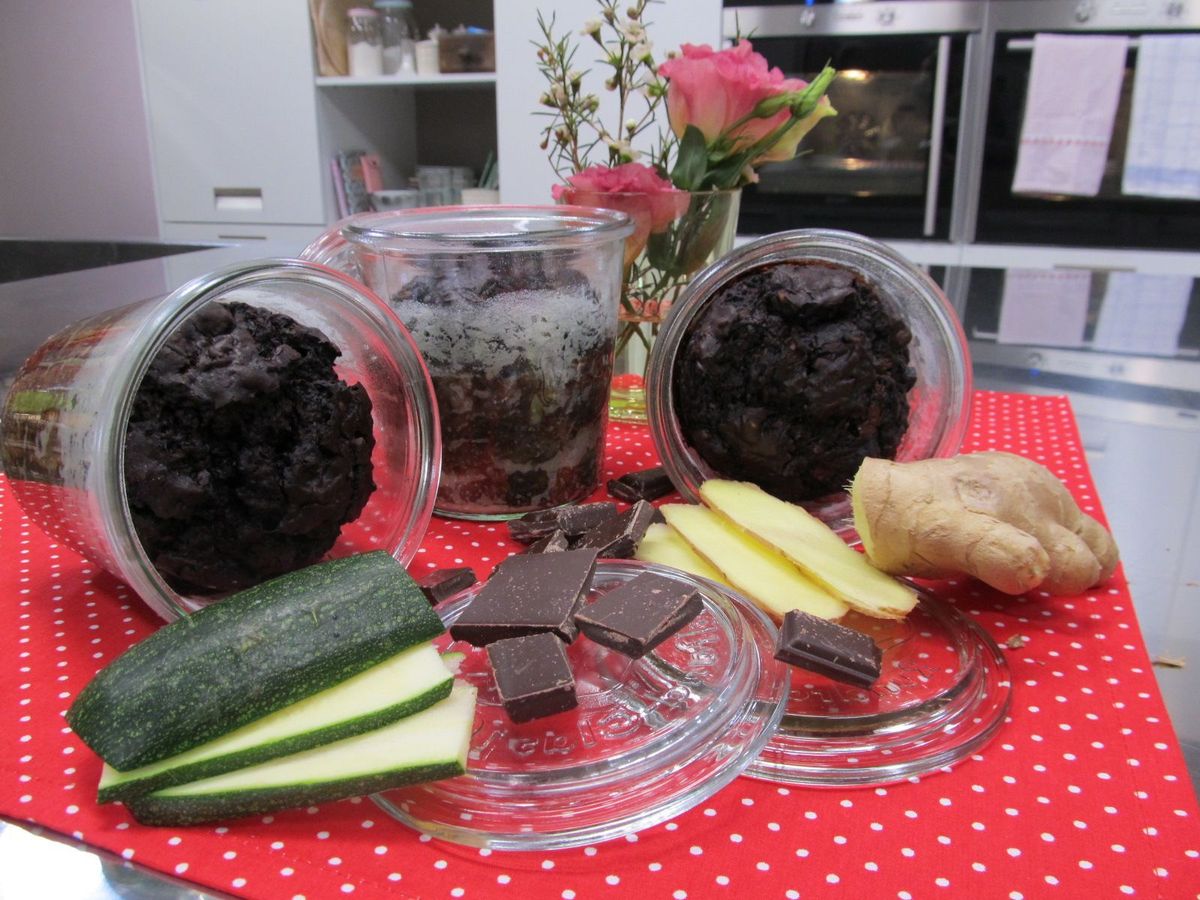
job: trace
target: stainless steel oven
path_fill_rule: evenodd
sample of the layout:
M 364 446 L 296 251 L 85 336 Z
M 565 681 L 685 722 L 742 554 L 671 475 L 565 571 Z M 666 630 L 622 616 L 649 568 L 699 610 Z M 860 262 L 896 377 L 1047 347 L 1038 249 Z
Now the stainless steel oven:
M 726 0 L 723 31 L 728 40 L 739 34 L 750 38 L 758 51 L 790 77 L 810 78 L 828 62 L 840 71 L 829 93 L 838 115 L 822 123 L 804 141 L 805 152 L 793 161 L 763 166 L 759 182 L 743 191 L 739 232 L 758 234 L 799 227 L 838 227 L 890 239 L 956 239 L 961 228 L 953 209 L 956 183 L 968 170 L 960 156 L 973 111 L 970 101 L 987 4 L 970 0 L 908 0 L 897 2 L 780 4 L 762 0 Z
M 963 217 L 965 238 L 984 244 L 1025 244 L 1200 251 L 1200 204 L 1195 200 L 1154 198 L 1123 193 L 1122 181 L 1140 39 L 1156 33 L 1200 31 L 1200 0 L 995 0 L 986 4 L 988 52 L 981 75 L 986 84 L 986 118 L 980 129 L 979 172 L 972 175 L 979 188 L 969 192 Z M 1099 192 L 1094 196 L 1013 193 L 1013 181 L 1030 78 L 1033 38 L 1039 33 L 1070 34 L 1122 34 L 1130 38 L 1123 81 Z M 1200 103 L 1200 83 L 1183 87 L 1193 104 Z

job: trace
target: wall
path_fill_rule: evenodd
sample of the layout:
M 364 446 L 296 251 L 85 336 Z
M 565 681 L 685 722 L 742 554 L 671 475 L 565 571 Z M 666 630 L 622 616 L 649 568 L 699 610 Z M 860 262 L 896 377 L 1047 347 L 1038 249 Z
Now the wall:
M 0 236 L 43 238 L 142 239 L 158 237 L 150 154 L 131 0 L 34 0 L 5 0 L 0 3 L 0 172 Z

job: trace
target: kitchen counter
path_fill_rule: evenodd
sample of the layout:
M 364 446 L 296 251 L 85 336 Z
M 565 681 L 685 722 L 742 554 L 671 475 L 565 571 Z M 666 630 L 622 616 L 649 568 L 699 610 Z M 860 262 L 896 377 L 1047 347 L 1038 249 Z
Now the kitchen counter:
M 966 327 L 975 364 L 976 389 L 1069 396 L 1097 491 L 1121 548 L 1134 605 L 1151 659 L 1166 663 L 1153 670 L 1195 779 L 1200 741 L 1200 714 L 1191 698 L 1200 686 L 1194 663 L 1200 660 L 1200 603 L 1200 427 L 1200 308 L 1194 290 L 1187 303 L 1176 344 L 1172 352 L 1124 352 L 1095 346 L 1106 276 L 1096 273 L 1079 341 L 1068 347 L 1016 342 L 999 332 L 1005 297 L 1003 270 L 940 268 L 931 272 L 945 287 Z M 5 323 L 0 350 L 0 385 L 45 336 L 80 317 L 128 302 L 160 295 L 192 277 L 240 260 L 295 254 L 299 248 L 256 244 L 215 248 L 86 271 L 0 284 L 0 315 Z M 0 830 L 0 892 L 6 897 L 15 888 L 60 896 L 126 896 L 125 878 L 140 878 L 137 868 L 118 857 L 95 856 L 62 843 L 44 841 L 27 828 L 7 825 Z M 201 897 L 194 888 L 149 876 L 155 896 Z M 23 869 L 33 880 L 13 881 Z

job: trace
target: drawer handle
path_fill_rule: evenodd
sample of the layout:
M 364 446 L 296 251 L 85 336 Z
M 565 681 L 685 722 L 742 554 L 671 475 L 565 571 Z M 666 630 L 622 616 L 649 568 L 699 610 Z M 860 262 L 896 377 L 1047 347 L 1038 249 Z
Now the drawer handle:
M 213 189 L 214 201 L 216 209 L 223 210 L 261 211 L 263 207 L 262 188 L 246 188 L 218 187 Z

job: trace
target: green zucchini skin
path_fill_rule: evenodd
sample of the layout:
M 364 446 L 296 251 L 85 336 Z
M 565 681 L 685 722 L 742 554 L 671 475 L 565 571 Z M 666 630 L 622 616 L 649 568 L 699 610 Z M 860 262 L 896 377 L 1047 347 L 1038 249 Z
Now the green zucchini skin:
M 368 794 L 420 782 L 464 775 L 475 718 L 476 688 L 457 681 L 448 699 L 381 729 L 226 775 L 169 788 L 130 799 L 125 804 L 138 823 L 155 826 L 178 826 L 232 819 Z
M 169 624 L 125 652 L 97 674 L 68 709 L 67 721 L 76 734 L 113 768 L 126 771 L 171 757 L 236 729 L 369 668 L 409 646 L 432 639 L 445 630 L 439 618 L 405 569 L 383 550 L 320 563 L 264 582 Z
M 100 803 L 124 801 L 167 787 L 207 778 L 298 752 L 377 729 L 431 706 L 449 696 L 453 682 L 451 673 L 431 645 L 420 645 L 416 648 L 407 648 L 395 657 L 326 690 L 335 692 L 342 689 L 338 700 L 346 703 L 345 688 L 400 658 L 427 647 L 442 678 L 420 693 L 405 695 L 404 686 L 397 683 L 390 693 L 403 699 L 358 716 L 344 718 L 319 727 L 300 726 L 295 734 L 231 751 L 215 747 L 236 734 L 224 735 L 214 741 L 141 770 L 119 773 L 104 772 L 96 796 Z M 295 718 L 295 710 L 319 695 L 313 695 L 272 714 L 277 717 L 291 715 Z M 197 751 L 214 753 L 206 758 L 194 759 Z M 384 673 L 394 680 L 394 667 Z
M 453 777 L 465 773 L 465 768 L 453 761 L 418 767 L 409 767 L 394 771 L 284 789 L 267 789 L 201 797 L 174 797 L 159 793 L 146 794 L 130 800 L 125 804 L 139 824 L 153 826 L 184 826 L 239 818 L 306 806 L 373 793 L 415 783 Z

